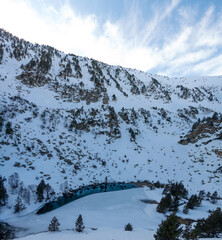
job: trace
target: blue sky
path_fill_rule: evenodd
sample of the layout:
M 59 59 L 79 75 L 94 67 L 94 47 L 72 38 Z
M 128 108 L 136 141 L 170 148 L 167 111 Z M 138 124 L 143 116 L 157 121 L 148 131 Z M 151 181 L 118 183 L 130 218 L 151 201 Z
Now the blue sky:
M 222 75 L 222 0 L 64 0 L 0 0 L 0 27 L 20 37 L 33 42 L 50 45 L 67 53 L 71 53 L 96 59 L 110 64 L 133 68 L 154 73 L 171 76 Z

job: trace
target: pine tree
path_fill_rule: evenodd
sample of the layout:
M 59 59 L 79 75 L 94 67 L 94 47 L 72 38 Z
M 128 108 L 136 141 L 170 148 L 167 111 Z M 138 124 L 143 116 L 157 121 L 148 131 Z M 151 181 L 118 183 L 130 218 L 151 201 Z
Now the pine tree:
M 117 99 L 115 94 L 113 94 L 112 97 L 112 101 L 116 101 Z
M 218 198 L 218 194 L 216 190 L 211 196 L 210 198 L 210 202 L 213 204 L 216 204 L 217 203 L 219 196 Z
M 222 232 L 222 212 L 220 208 L 217 208 L 217 209 L 211 212 L 207 219 L 203 219 L 199 220 L 198 221 L 195 227 L 194 232 L 201 238 L 210 238 L 219 237 L 219 236 Z
M 154 182 L 154 186 L 157 188 L 161 188 L 161 185 L 159 181 L 158 180 L 155 184 Z
M 195 193 L 193 196 L 192 194 L 187 203 L 187 208 L 190 209 L 194 209 L 194 207 L 196 207 L 200 206 L 201 202 L 201 199 L 199 198 L 198 197 Z
M 217 112 L 215 112 L 212 117 L 212 120 L 218 120 L 218 116 L 219 117 Z
M 206 195 L 206 200 L 208 200 L 209 201 L 211 197 L 211 193 L 209 191 Z
M 107 191 L 108 181 L 108 177 L 106 175 L 105 180 L 105 193 Z
M 50 196 L 53 192 L 53 190 L 51 186 L 47 183 L 45 186 L 44 191 L 45 189 L 46 196 L 46 200 L 49 200 L 50 198 Z
M 16 202 L 14 206 L 14 213 L 17 213 L 25 209 L 25 206 L 22 202 L 21 198 L 19 197 L 17 197 Z
M 183 236 L 182 234 L 183 239 L 188 240 L 192 239 L 190 238 L 191 226 L 190 224 L 189 224 L 190 225 L 186 225 L 185 230 L 183 232 Z
M 132 224 L 128 223 L 129 224 L 125 225 L 124 229 L 126 230 L 124 231 L 132 231 L 133 229 L 133 228 Z
M 176 213 L 172 213 L 167 219 L 160 224 L 158 229 L 157 230 L 156 234 L 154 234 L 154 236 L 155 240 L 178 240 L 182 233 L 182 227 L 180 227 L 180 222 L 179 224 L 178 217 L 174 214 Z
M 60 224 L 58 219 L 54 216 L 51 221 L 48 227 L 48 230 L 52 232 L 53 231 L 59 231 L 59 228 Z
M 7 180 L 1 176 L 0 177 L 0 207 L 4 206 L 5 205 L 6 205 L 8 197 L 7 191 L 4 185 L 4 181 Z
M 13 174 L 9 176 L 8 181 L 8 183 L 11 189 L 12 194 L 16 194 L 17 193 L 17 189 L 19 185 L 20 180 L 19 179 L 19 174 L 17 173 L 13 173 Z
M 176 197 L 174 197 L 172 202 L 169 208 L 169 211 L 176 212 L 178 211 L 179 203 L 179 199 L 176 195 Z
M 44 198 L 44 193 L 43 195 L 44 191 L 46 185 L 43 179 L 42 179 L 38 186 L 37 187 L 37 191 L 36 192 L 38 201 L 41 202 L 42 202 L 42 201 Z
M 85 227 L 83 223 L 82 215 L 80 214 L 75 223 L 76 228 L 74 229 L 78 232 L 82 232 L 83 231 Z
M 25 202 L 25 203 L 30 204 L 30 196 L 31 198 L 30 193 L 30 189 L 29 188 L 25 188 L 23 192 L 22 197 Z
M 189 225 L 186 225 L 185 230 L 183 232 L 182 238 L 185 240 L 195 240 L 197 239 L 197 235 L 196 235 L 195 231 L 192 230 L 192 228 L 191 224 L 187 224 Z
M 170 193 L 168 193 L 164 198 L 163 196 L 160 202 L 157 206 L 157 211 L 161 213 L 164 213 L 168 211 L 171 206 L 172 202 L 172 198 Z
M 0 118 L 0 131 L 2 131 L 3 123 L 4 123 L 4 119 L 1 115 Z M 1 52 L 1 46 L 0 48 L 0 52 Z M 1 55 L 2 54 L 0 54 L 0 55 Z
M 206 194 L 204 190 L 201 190 L 198 195 L 198 197 L 200 200 L 201 201 L 205 199 Z
M 180 198 L 179 199 L 183 198 L 187 198 L 188 192 L 186 188 L 185 187 L 182 182 L 175 182 L 177 183 L 170 182 L 170 183 L 166 185 L 163 191 L 163 195 L 164 193 L 165 195 L 169 193 L 173 196 L 176 197 Z

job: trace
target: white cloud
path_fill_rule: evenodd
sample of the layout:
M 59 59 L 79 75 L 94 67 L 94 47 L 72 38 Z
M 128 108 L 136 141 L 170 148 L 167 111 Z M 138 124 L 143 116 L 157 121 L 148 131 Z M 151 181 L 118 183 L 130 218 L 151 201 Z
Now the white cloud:
M 188 40 L 190 36 L 192 31 L 192 27 L 187 27 L 181 31 L 178 35 L 179 36 L 174 37 L 170 42 L 168 42 L 162 50 L 164 54 L 165 59 L 169 59 L 169 60 L 173 59 L 179 55 L 183 54 L 187 52 L 189 47 Z
M 217 62 L 220 58 L 213 58 L 218 49 L 222 44 L 221 40 L 222 36 L 222 18 L 215 20 L 214 13 L 215 10 L 213 6 L 208 9 L 200 21 L 195 23 L 195 12 L 191 12 L 189 19 L 189 8 L 185 6 L 178 8 L 179 26 L 179 30 L 175 31 L 174 33 L 167 31 L 165 21 L 170 19 L 180 3 L 180 0 L 172 0 L 168 6 L 155 6 L 153 13 L 153 17 L 147 22 L 140 19 L 141 14 L 141 10 L 137 4 L 132 5 L 129 15 L 116 22 L 107 21 L 101 26 L 98 21 L 97 17 L 93 15 L 89 15 L 85 17 L 76 14 L 75 10 L 70 7 L 67 0 L 61 8 L 56 9 L 52 6 L 46 6 L 43 14 L 35 9 L 28 0 L 0 0 L 0 26 L 10 32 L 29 41 L 50 45 L 63 51 L 93 58 L 111 64 L 140 69 L 145 71 L 155 69 L 157 72 L 171 75 L 182 74 L 188 75 L 195 74 L 221 74 Z M 163 43 L 159 44 L 154 40 L 157 39 L 162 39 Z M 204 71 L 200 70 L 203 66 Z M 162 10 L 166 7 L 165 11 Z
M 222 58 L 222 54 L 220 54 L 220 55 L 213 58 L 209 60 L 204 61 L 200 63 L 193 67 L 194 71 L 198 72 L 202 72 L 201 71 L 205 73 L 206 72 L 208 72 L 210 76 L 211 75 L 221 75 L 221 66 Z

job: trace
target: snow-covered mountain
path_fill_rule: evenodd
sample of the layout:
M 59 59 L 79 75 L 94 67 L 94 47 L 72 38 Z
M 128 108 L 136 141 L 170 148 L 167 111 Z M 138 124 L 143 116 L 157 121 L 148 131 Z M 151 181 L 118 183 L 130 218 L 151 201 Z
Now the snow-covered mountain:
M 48 46 L 33 44 L 18 38 L 1 29 L 0 34 L 0 158 L 1 174 L 7 179 L 14 173 L 18 173 L 20 180 L 26 186 L 32 184 L 37 185 L 42 178 L 53 187 L 56 192 L 61 192 L 61 184 L 73 189 L 79 186 L 103 182 L 107 176 L 109 181 L 134 181 L 145 180 L 165 183 L 169 180 L 182 181 L 192 193 L 202 189 L 212 192 L 216 190 L 222 195 L 221 182 L 222 167 L 221 163 L 222 151 L 222 117 L 221 112 L 222 92 L 222 76 L 215 77 L 173 78 L 151 74 L 136 70 L 123 68 L 119 66 L 111 66 L 95 60 L 70 54 L 66 54 Z

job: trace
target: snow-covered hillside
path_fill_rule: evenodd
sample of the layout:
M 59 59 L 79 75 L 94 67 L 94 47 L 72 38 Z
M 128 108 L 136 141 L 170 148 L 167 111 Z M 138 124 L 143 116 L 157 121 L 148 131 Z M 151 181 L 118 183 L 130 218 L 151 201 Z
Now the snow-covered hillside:
M 9 223 L 18 228 L 23 230 L 18 233 L 18 236 L 28 236 L 21 239 L 30 240 L 40 239 L 44 240 L 51 239 L 67 239 L 100 240 L 104 239 L 111 240 L 113 239 L 118 240 L 128 239 L 153 240 L 153 236 L 161 221 L 166 218 L 163 214 L 156 212 L 156 204 L 148 204 L 146 201 L 150 200 L 160 202 L 162 189 L 151 190 L 145 187 L 146 188 L 140 188 L 114 192 L 96 194 L 77 200 L 51 212 L 41 215 L 29 214 L 22 217 L 17 216 L 8 220 Z M 178 215 L 183 218 L 190 218 L 194 219 L 206 217 L 209 215 L 208 210 L 212 210 L 222 206 L 222 202 L 220 201 L 215 205 L 211 204 L 205 200 L 201 207 L 192 211 L 187 215 L 182 213 L 182 205 L 180 208 Z M 47 232 L 49 223 L 54 216 L 56 216 L 61 224 L 59 227 L 60 232 Z M 82 214 L 84 224 L 85 228 L 83 233 L 79 233 L 75 231 L 75 221 L 79 214 Z M 130 222 L 133 227 L 133 231 L 124 231 L 124 226 Z
M 0 157 L 1 175 L 7 179 L 5 184 L 9 190 L 9 206 L 13 205 L 18 192 L 13 190 L 9 182 L 10 177 L 13 173 L 17 173 L 17 184 L 34 192 L 35 186 L 43 179 L 52 186 L 56 193 L 60 194 L 64 191 L 64 187 L 72 189 L 85 185 L 103 182 L 106 178 L 110 181 L 141 181 L 145 180 L 166 183 L 170 180 L 183 182 L 193 194 L 202 189 L 212 192 L 216 190 L 221 194 L 222 123 L 221 107 L 222 97 L 222 77 L 172 78 L 150 74 L 136 70 L 123 68 L 119 66 L 112 66 L 90 59 L 63 53 L 51 47 L 33 44 L 17 38 L 1 29 L 0 32 Z

